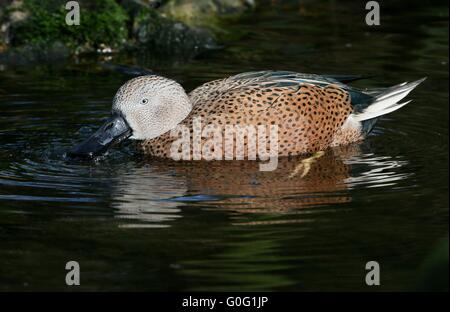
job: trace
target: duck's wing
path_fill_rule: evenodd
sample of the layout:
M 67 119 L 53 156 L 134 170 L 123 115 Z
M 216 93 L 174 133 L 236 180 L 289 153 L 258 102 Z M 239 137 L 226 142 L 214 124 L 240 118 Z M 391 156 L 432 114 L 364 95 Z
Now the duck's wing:
M 300 84 L 308 84 L 321 87 L 332 85 L 349 93 L 351 100 L 351 105 L 358 111 L 373 101 L 376 95 L 384 91 L 386 89 L 378 90 L 360 90 L 344 83 L 362 79 L 369 78 L 369 76 L 341 75 L 327 75 L 307 74 L 288 71 L 260 71 L 258 72 L 252 72 L 244 73 L 229 77 L 225 84 L 232 85 L 234 81 L 237 86 L 254 86 L 258 85 L 264 88 L 267 87 L 275 87 L 288 88 L 297 90 Z
M 301 84 L 309 84 L 323 87 L 332 84 L 337 86 L 345 90 L 351 88 L 331 76 L 324 76 L 313 74 L 306 74 L 289 71 L 255 71 L 253 72 L 246 72 L 231 76 L 227 78 L 211 81 L 204 84 L 191 91 L 189 95 L 194 106 L 206 100 L 209 100 L 221 94 L 227 93 L 237 89 L 248 88 L 255 88 L 259 89 L 272 88 L 278 88 L 286 90 L 297 90 Z
M 230 85 L 243 85 L 247 86 L 258 85 L 262 87 L 277 87 L 298 88 L 298 84 L 309 84 L 317 86 L 326 86 L 332 84 L 338 85 L 340 87 L 344 88 L 348 87 L 340 81 L 332 76 L 327 76 L 312 74 L 307 74 L 288 71 L 258 71 L 254 72 L 247 72 L 232 76 L 226 79 Z
M 297 91 L 300 85 L 307 84 L 320 87 L 324 87 L 332 85 L 348 93 L 351 99 L 351 104 L 356 111 L 360 111 L 362 106 L 363 108 L 373 101 L 377 92 L 371 92 L 371 90 L 360 90 L 352 87 L 344 83 L 360 79 L 367 78 L 362 76 L 340 75 L 327 75 L 307 74 L 288 71 L 258 71 L 241 73 L 230 77 L 209 82 L 197 88 L 190 93 L 190 97 L 194 106 L 199 103 L 210 100 L 222 94 L 228 93 L 232 91 L 247 88 L 259 89 L 272 88 L 277 88 L 288 91 L 288 90 Z

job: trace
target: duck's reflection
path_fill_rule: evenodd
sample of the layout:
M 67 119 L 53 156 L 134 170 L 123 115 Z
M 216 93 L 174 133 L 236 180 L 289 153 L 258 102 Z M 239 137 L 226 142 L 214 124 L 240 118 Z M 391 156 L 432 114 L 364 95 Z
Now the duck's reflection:
M 142 159 L 131 170 L 127 169 L 117 172 L 119 181 L 113 192 L 113 203 L 117 217 L 137 221 L 123 226 L 134 227 L 161 227 L 170 225 L 170 221 L 182 216 L 181 207 L 198 205 L 210 209 L 217 209 L 240 213 L 263 213 L 292 214 L 301 212 L 302 208 L 306 208 L 344 203 L 352 200 L 348 190 L 351 185 L 358 182 L 358 177 L 350 177 L 350 166 L 362 157 L 358 144 L 332 149 L 311 161 L 309 170 L 303 177 L 304 169 L 301 163 L 306 157 L 280 158 L 276 171 L 266 172 L 259 171 L 258 163 L 254 161 L 234 161 L 208 162 L 202 161 L 182 162 L 154 159 Z M 277 222 L 294 222 L 288 219 Z
M 184 178 L 175 175 L 170 167 L 161 168 L 160 165 L 154 166 L 144 164 L 139 166 L 134 167 L 130 170 L 123 170 L 116 172 L 119 176 L 118 183 L 114 189 L 112 194 L 113 198 L 112 204 L 115 209 L 115 214 L 118 218 L 130 220 L 130 222 L 120 226 L 122 227 L 167 227 L 169 222 L 181 216 L 181 212 L 179 207 L 179 202 L 167 200 L 169 198 L 175 198 L 184 196 L 188 191 Z

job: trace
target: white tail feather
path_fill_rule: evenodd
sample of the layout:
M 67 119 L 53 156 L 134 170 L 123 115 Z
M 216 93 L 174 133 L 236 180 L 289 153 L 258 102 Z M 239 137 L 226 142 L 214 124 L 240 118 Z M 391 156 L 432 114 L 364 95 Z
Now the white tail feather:
M 402 103 L 398 103 L 389 107 L 389 108 L 380 111 L 372 112 L 363 112 L 365 113 L 355 115 L 354 118 L 359 121 L 362 121 L 372 119 L 392 112 L 404 106 L 410 102 L 412 101 L 410 99 L 409 101 Z
M 390 88 L 375 96 L 375 101 L 363 111 L 355 114 L 353 116 L 356 120 L 361 121 L 372 119 L 392 112 L 404 106 L 410 102 L 397 103 L 405 97 L 416 87 L 427 78 L 422 78 L 422 79 L 409 83 L 403 83 Z

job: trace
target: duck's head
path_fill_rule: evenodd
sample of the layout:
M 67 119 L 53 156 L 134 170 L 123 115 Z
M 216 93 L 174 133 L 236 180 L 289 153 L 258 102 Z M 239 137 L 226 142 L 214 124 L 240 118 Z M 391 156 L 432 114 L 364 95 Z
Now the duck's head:
M 192 108 L 190 101 L 182 86 L 173 80 L 158 76 L 152 75 L 147 76 L 141 76 L 130 80 L 120 87 L 113 99 L 112 114 L 104 124 L 93 134 L 87 139 L 73 148 L 68 154 L 72 156 L 87 157 L 97 156 L 103 153 L 111 146 L 128 138 L 136 140 L 143 140 L 155 138 L 176 127 L 188 115 Z

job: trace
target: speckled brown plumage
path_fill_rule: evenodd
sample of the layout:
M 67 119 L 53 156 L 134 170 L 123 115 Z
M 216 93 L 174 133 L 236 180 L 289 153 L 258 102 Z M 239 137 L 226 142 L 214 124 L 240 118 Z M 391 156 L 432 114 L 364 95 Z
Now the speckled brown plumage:
M 360 139 L 359 133 L 345 137 L 346 133 L 341 128 L 352 111 L 350 94 L 337 84 L 327 84 L 317 85 L 283 77 L 274 77 L 264 72 L 258 73 L 251 73 L 255 76 L 248 78 L 243 74 L 207 83 L 193 90 L 189 95 L 193 108 L 190 114 L 182 123 L 190 128 L 192 137 L 192 123 L 194 117 L 202 117 L 202 127 L 210 124 L 219 126 L 232 125 L 278 125 L 279 129 L 278 134 L 279 156 L 295 155 L 315 152 L 326 148 L 338 141 L 336 135 L 346 138 L 338 144 L 349 143 Z M 140 150 L 149 155 L 161 157 L 170 157 L 170 147 L 174 139 L 168 132 L 156 138 L 140 142 L 138 146 Z M 245 143 L 245 157 L 247 157 L 247 147 Z M 267 128 L 267 138 L 269 133 Z

